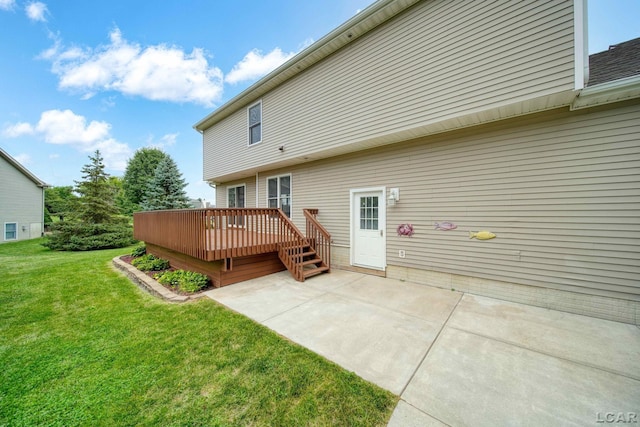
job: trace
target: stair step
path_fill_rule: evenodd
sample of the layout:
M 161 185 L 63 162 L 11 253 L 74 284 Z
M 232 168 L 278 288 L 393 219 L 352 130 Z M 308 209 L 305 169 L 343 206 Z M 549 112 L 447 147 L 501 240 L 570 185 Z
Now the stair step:
M 322 262 L 322 259 L 317 257 L 316 258 L 309 260 L 302 261 L 301 263 L 303 266 L 313 264 L 317 264 Z
M 324 267 L 319 267 L 314 269 L 306 270 L 304 271 L 304 275 L 305 279 L 322 273 L 329 270 L 329 266 L 322 266 Z
M 316 255 L 316 252 L 314 251 L 309 251 L 299 254 L 291 255 L 292 258 L 307 257 L 307 256 Z

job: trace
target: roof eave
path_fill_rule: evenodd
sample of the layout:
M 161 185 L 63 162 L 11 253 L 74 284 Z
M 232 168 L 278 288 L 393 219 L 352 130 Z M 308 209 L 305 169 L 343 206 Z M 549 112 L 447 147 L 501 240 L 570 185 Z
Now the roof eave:
M 0 156 L 17 169 L 24 175 L 36 184 L 39 188 L 47 188 L 51 186 L 38 178 L 21 164 L 6 152 L 0 148 Z
M 637 75 L 629 77 L 615 80 L 592 86 L 582 89 L 571 105 L 571 110 L 575 110 L 592 107 L 605 104 L 627 100 L 640 97 L 640 75 Z
M 357 14 L 356 15 L 273 71 L 192 126 L 198 131 L 202 132 L 221 120 L 227 117 L 242 107 L 258 99 L 266 93 L 340 49 L 419 1 L 420 0 L 379 0 Z

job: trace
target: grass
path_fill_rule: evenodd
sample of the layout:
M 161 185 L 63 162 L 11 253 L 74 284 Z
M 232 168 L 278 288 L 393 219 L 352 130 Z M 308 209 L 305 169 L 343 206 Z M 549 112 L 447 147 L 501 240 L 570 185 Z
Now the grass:
M 40 246 L 41 240 L 0 244 L 0 413 L 0 426 L 49 426 L 180 425 L 199 426 L 248 425 L 302 426 L 307 425 L 386 425 L 398 398 L 303 348 L 285 340 L 266 328 L 207 299 L 180 305 L 162 302 L 141 291 L 126 278 L 111 268 L 110 261 L 114 256 L 127 253 L 127 249 L 86 252 L 54 252 Z

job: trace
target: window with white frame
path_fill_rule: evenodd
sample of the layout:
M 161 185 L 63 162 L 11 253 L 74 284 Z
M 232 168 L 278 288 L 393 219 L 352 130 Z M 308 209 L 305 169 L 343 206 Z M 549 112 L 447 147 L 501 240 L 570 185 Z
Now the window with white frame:
M 240 185 L 227 187 L 227 208 L 245 208 L 245 185 L 244 184 Z M 240 215 L 236 216 L 229 216 L 228 221 L 229 225 L 238 226 L 244 226 L 244 221 L 243 216 Z
M 5 223 L 4 226 L 4 240 L 17 240 L 17 223 Z
M 227 207 L 232 208 L 245 208 L 245 184 L 236 186 L 227 187 Z
M 267 202 L 269 208 L 280 208 L 289 217 L 291 217 L 291 175 L 281 175 L 283 176 L 272 177 L 267 179 Z
M 260 143 L 262 140 L 262 106 L 261 102 L 259 102 L 248 108 L 248 121 L 249 141 L 249 145 Z

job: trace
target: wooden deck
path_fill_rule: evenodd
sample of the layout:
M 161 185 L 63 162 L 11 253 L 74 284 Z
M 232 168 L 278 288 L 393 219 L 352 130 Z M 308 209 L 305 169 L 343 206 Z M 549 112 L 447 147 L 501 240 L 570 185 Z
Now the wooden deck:
M 280 209 L 266 208 L 228 208 L 211 208 L 140 212 L 134 213 L 134 238 L 143 241 L 158 254 L 162 253 L 171 260 L 182 265 L 193 264 L 194 271 L 207 270 L 210 277 L 217 271 L 231 272 L 235 264 L 249 270 L 248 264 L 257 263 L 266 266 L 264 271 L 271 271 L 284 265 L 298 281 L 303 281 L 308 277 L 330 271 L 330 234 L 316 221 L 317 210 L 303 210 L 306 220 L 306 236 Z M 246 276 L 235 271 L 236 277 Z

